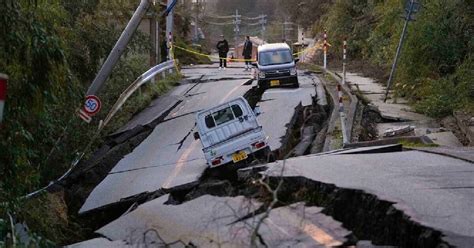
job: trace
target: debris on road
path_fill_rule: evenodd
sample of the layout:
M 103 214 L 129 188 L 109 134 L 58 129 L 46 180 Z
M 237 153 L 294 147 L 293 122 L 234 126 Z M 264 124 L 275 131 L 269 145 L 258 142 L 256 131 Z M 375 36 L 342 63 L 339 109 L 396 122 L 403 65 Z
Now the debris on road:
M 413 135 L 413 131 L 415 130 L 415 127 L 410 125 L 406 125 L 408 126 L 404 126 L 396 128 L 390 128 L 385 130 L 383 136 L 384 137 L 393 137 L 405 135 L 403 136 L 412 135 Z

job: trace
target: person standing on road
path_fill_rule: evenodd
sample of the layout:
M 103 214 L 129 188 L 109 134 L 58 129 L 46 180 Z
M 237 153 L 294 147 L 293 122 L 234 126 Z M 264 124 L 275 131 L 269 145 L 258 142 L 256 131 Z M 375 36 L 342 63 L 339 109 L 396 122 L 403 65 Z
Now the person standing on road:
M 227 41 L 224 37 L 224 35 L 221 35 L 221 40 L 217 43 L 216 48 L 218 49 L 219 55 L 219 60 L 220 62 L 219 69 L 220 71 L 223 67 L 225 69 L 227 66 L 227 54 L 229 51 L 229 46 Z
M 252 55 L 253 45 L 251 41 L 249 36 L 246 36 L 245 42 L 243 48 L 242 56 L 244 57 L 245 61 L 245 71 L 247 71 L 251 69 L 251 60 L 250 62 Z

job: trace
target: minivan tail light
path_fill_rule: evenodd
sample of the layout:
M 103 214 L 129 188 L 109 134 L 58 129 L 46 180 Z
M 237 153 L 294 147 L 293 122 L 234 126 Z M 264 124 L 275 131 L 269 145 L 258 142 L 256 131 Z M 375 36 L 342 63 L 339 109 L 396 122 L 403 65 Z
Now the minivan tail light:
M 216 158 L 211 162 L 213 166 L 221 164 L 221 163 L 223 159 L 222 155 L 221 157 Z
M 264 142 L 257 142 L 251 145 L 257 149 L 259 149 L 265 146 L 267 144 Z

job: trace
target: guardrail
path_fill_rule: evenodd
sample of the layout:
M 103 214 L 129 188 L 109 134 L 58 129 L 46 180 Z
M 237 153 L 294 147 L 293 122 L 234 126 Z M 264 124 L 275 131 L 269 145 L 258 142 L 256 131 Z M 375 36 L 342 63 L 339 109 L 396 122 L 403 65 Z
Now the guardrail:
M 353 95 L 350 89 L 347 84 L 343 84 L 342 79 L 339 75 L 333 72 L 326 69 L 325 72 L 330 75 L 341 84 L 343 93 L 347 95 L 348 95 L 350 99 L 350 105 L 347 114 L 347 135 L 349 143 L 351 143 L 352 137 L 352 133 L 354 124 L 355 116 L 356 114 L 359 101 L 357 97 Z
M 174 68 L 175 66 L 175 60 L 169 60 L 162 63 L 150 69 L 146 72 L 140 76 L 121 94 L 119 98 L 113 106 L 104 120 L 100 122 L 99 127 L 99 131 L 106 126 L 131 95 L 143 85 L 150 80 L 155 76 L 160 73 Z
M 168 60 L 150 69 L 137 78 L 120 96 L 104 120 L 100 122 L 99 127 L 96 133 L 91 140 L 84 151 L 73 161 L 71 166 L 63 175 L 46 186 L 40 189 L 19 198 L 22 199 L 28 199 L 37 195 L 45 191 L 49 188 L 54 185 L 68 176 L 80 161 L 91 144 L 93 140 L 97 137 L 102 130 L 110 121 L 117 112 L 134 92 L 135 92 L 143 85 L 149 81 L 158 74 L 176 67 L 176 60 Z

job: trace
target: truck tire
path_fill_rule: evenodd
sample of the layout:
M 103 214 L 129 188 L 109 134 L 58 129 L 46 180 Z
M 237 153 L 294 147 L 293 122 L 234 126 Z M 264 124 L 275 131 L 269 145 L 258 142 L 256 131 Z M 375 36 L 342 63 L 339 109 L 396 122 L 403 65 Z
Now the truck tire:
M 273 162 L 275 161 L 275 157 L 273 153 L 270 148 L 270 147 L 267 146 L 267 147 L 259 151 L 258 152 L 257 157 L 261 160 L 266 163 Z

